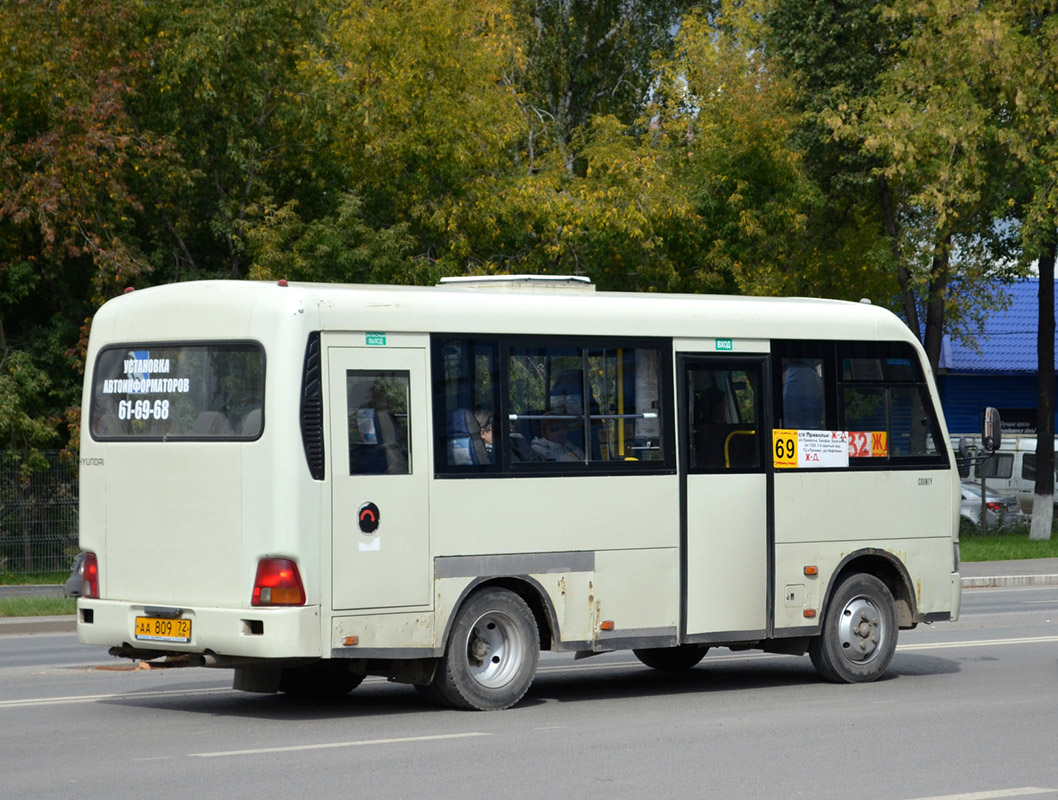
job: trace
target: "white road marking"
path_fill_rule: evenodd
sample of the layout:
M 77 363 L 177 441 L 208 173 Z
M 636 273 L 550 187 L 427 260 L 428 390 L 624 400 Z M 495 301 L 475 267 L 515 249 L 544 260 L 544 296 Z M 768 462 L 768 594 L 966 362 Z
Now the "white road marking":
M 1045 636 L 1041 637 L 1030 637 L 1007 639 L 980 640 L 964 642 L 922 643 L 899 645 L 897 651 L 913 650 L 948 649 L 962 647 L 980 647 L 1054 642 L 1058 642 L 1058 636 Z
M 7 708 L 99 702 L 109 700 L 134 700 L 142 698 L 150 698 L 192 696 L 221 693 L 229 693 L 234 691 L 230 688 L 214 688 L 197 690 L 174 690 L 150 692 L 124 693 L 72 696 L 48 698 L 36 698 L 0 701 L 0 709 Z
M 1014 788 L 979 792 L 954 794 L 939 796 L 917 798 L 913 800 L 996 800 L 1002 798 L 1048 795 L 1052 797 L 1058 795 L 1058 790 L 1035 787 Z
M 463 733 L 370 740 L 365 740 L 279 747 L 187 754 L 191 757 L 210 758 L 317 750 L 377 745 L 396 744 L 457 739 L 487 736 L 492 735 L 484 732 L 470 732 Z

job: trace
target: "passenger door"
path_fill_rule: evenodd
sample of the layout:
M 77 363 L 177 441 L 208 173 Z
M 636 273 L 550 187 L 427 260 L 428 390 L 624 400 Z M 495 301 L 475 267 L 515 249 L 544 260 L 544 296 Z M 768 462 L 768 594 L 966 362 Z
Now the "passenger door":
M 330 466 L 332 481 L 332 608 L 337 609 L 373 609 L 429 605 L 431 599 L 430 542 L 429 536 L 426 349 L 381 345 L 377 347 L 328 347 L 326 351 L 329 378 Z
M 685 515 L 683 529 L 684 575 L 684 641 L 710 642 L 712 634 L 737 634 L 736 639 L 763 636 L 767 627 L 768 572 L 768 488 L 764 457 L 766 392 L 766 357 L 712 357 L 684 354 L 678 358 L 681 425 L 681 474 L 685 483 Z

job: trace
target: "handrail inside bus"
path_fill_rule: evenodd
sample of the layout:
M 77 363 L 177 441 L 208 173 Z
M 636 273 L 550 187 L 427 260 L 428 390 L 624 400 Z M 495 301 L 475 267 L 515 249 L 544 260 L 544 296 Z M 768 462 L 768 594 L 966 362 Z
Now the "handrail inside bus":
M 527 420 L 578 420 L 583 419 L 583 415 L 541 414 L 512 414 L 507 415 L 510 421 Z M 589 419 L 594 420 L 627 419 L 658 419 L 658 412 L 644 412 L 633 414 L 595 414 L 589 415 Z
M 725 439 L 724 446 L 725 468 L 731 468 L 730 451 L 730 444 L 732 439 L 737 436 L 752 436 L 756 435 L 755 429 L 750 429 L 748 430 L 742 429 L 732 431 Z

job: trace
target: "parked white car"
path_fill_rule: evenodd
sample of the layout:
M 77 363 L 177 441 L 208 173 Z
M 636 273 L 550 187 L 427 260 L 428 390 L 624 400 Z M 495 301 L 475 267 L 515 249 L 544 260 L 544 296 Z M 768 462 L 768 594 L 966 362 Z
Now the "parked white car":
M 1016 496 L 1011 494 L 999 495 L 986 487 L 986 501 L 985 519 L 987 528 L 997 530 L 1008 530 L 1020 524 L 1029 525 L 1030 517 L 1022 512 Z M 981 488 L 979 484 L 964 482 L 961 485 L 962 496 L 961 509 L 961 518 L 976 527 L 980 525 L 981 505 Z
M 83 568 L 85 556 L 85 552 L 79 552 L 75 557 L 72 565 L 70 574 L 64 584 L 63 591 L 65 597 L 72 598 L 78 598 L 82 596 Z

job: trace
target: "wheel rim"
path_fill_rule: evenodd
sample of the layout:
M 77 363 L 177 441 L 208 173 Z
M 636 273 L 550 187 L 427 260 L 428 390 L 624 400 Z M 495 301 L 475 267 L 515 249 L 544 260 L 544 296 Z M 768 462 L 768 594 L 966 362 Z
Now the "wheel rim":
M 487 688 L 497 688 L 505 685 L 511 681 L 524 661 L 525 645 L 513 619 L 504 612 L 490 611 L 479 617 L 471 627 L 467 637 L 467 661 L 470 674 L 476 682 Z
M 869 597 L 858 596 L 851 599 L 843 609 L 838 624 L 838 637 L 843 655 L 850 661 L 860 664 L 869 663 L 883 651 L 888 634 L 881 611 Z

